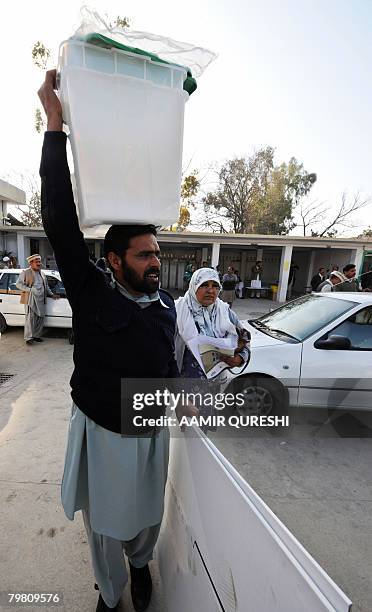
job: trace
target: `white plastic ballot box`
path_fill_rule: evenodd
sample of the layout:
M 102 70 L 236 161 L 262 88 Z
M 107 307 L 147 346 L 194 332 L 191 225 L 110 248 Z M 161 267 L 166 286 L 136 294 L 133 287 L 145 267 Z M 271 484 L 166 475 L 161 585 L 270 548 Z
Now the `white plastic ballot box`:
M 184 108 L 189 95 L 182 87 L 188 71 L 181 66 L 154 61 L 149 57 L 113 48 L 109 49 L 71 39 L 61 44 L 58 67 L 59 94 L 65 123 L 69 126 L 77 191 L 79 221 L 82 228 L 105 224 L 136 223 L 151 223 L 166 226 L 178 220 L 181 182 Z

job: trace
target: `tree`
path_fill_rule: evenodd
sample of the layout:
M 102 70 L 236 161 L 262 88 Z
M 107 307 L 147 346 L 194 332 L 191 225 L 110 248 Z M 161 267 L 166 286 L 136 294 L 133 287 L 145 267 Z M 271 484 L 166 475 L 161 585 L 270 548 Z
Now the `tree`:
M 14 181 L 26 192 L 27 200 L 27 205 L 14 205 L 14 207 L 20 214 L 20 218 L 21 222 L 30 227 L 42 227 L 41 204 L 41 196 L 38 178 L 34 175 L 29 175 L 19 174 Z
M 350 197 L 345 193 L 343 193 L 339 204 L 331 215 L 330 212 L 330 206 L 325 203 L 312 203 L 300 206 L 298 212 L 300 219 L 296 226 L 301 227 L 304 236 L 309 235 L 316 237 L 334 237 L 341 231 L 345 229 L 352 229 L 356 225 L 353 219 L 354 214 L 371 203 L 371 198 L 362 198 L 358 192 L 354 196 Z
M 41 41 L 37 41 L 33 46 L 31 52 L 33 64 L 38 68 L 44 71 L 47 69 L 47 64 L 51 57 L 51 50 L 47 47 Z M 38 133 L 41 133 L 45 127 L 45 122 L 42 115 L 41 109 L 37 108 L 35 111 L 35 128 Z M 130 23 L 128 18 L 117 16 L 115 20 L 109 24 L 110 29 L 129 27 Z
M 110 29 L 121 28 L 130 27 L 130 23 L 128 18 L 127 17 L 123 17 L 117 16 L 115 20 L 109 24 Z
M 35 191 L 30 197 L 28 203 L 28 207 L 26 211 L 22 211 L 21 221 L 28 227 L 42 227 L 41 204 L 41 196 L 39 191 Z
M 366 228 L 368 229 L 363 230 L 362 234 L 359 235 L 358 238 L 372 238 L 372 228 L 370 227 Z
M 197 194 L 200 187 L 200 182 L 197 170 L 194 170 L 183 178 L 181 186 L 181 199 L 179 213 L 179 219 L 176 223 L 165 229 L 169 229 L 171 231 L 184 231 L 190 223 L 191 219 L 190 209 L 195 207 L 195 201 L 194 199 Z
M 51 55 L 50 49 L 45 46 L 41 41 L 37 41 L 34 45 L 32 49 L 32 58 L 34 65 L 43 70 L 46 70 L 47 63 Z
M 316 179 L 316 175 L 307 173 L 299 162 L 293 157 L 288 164 L 283 163 L 279 166 L 274 166 L 274 148 L 266 147 L 259 150 L 248 158 L 235 158 L 226 162 L 218 172 L 218 185 L 216 190 L 208 193 L 202 200 L 204 209 L 204 226 L 217 231 L 232 231 L 236 233 L 285 234 L 293 227 L 293 211 L 303 196 L 309 192 Z
M 51 57 L 51 53 L 50 49 L 45 46 L 41 41 L 37 41 L 33 46 L 31 54 L 33 63 L 36 67 L 44 71 L 46 70 L 48 61 Z M 45 124 L 42 113 L 40 108 L 35 109 L 35 129 L 39 134 L 44 130 Z
M 191 222 L 190 208 L 195 207 L 195 203 L 194 199 L 198 192 L 200 185 L 200 183 L 197 170 L 194 170 L 188 175 L 184 177 L 181 187 L 181 201 L 179 219 L 177 225 L 177 231 L 184 231 Z

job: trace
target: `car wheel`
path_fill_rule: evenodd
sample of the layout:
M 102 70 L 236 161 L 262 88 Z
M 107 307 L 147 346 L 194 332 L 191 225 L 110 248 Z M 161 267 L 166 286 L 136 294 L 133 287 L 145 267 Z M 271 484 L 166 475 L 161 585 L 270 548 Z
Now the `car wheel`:
M 7 324 L 5 319 L 3 315 L 0 312 L 0 333 L 4 333 L 5 332 L 7 328 Z
M 234 380 L 234 391 L 235 395 L 238 393 L 243 395 L 243 403 L 237 402 L 235 408 L 236 412 L 241 416 L 258 415 L 256 416 L 285 415 L 288 411 L 288 401 L 286 392 L 282 385 L 274 379 L 263 377 L 241 377 Z
M 72 329 L 71 328 L 68 332 L 68 340 L 70 345 L 73 345 L 74 343 L 74 334 Z

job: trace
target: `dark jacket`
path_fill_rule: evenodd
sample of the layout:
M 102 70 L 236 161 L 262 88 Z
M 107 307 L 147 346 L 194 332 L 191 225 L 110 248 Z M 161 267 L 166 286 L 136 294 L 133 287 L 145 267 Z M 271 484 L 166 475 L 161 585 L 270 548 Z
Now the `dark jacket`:
M 334 290 L 337 292 L 356 292 L 360 291 L 359 283 L 358 279 L 354 278 L 349 280 L 347 279 L 339 284 L 335 285 Z
M 161 299 L 169 308 L 165 308 L 158 300 L 144 310 L 108 284 L 104 275 L 89 259 L 89 253 L 79 226 L 74 202 L 66 153 L 66 135 L 62 132 L 45 132 L 40 172 L 42 181 L 41 204 L 44 228 L 54 251 L 56 260 L 73 313 L 74 349 L 74 371 L 71 378 L 72 398 L 81 411 L 104 428 L 119 433 L 140 433 L 124 422 L 121 399 L 121 381 L 126 378 L 164 378 L 179 376 L 174 354 L 174 340 L 176 313 L 173 298 L 165 292 L 160 290 Z
M 372 289 L 372 271 L 368 271 L 368 272 L 363 274 L 361 278 L 361 285 L 362 289 Z
M 313 291 L 317 291 L 319 285 L 325 281 L 326 279 L 326 277 L 325 276 L 321 276 L 318 272 L 317 274 L 313 276 L 310 282 L 311 286 Z

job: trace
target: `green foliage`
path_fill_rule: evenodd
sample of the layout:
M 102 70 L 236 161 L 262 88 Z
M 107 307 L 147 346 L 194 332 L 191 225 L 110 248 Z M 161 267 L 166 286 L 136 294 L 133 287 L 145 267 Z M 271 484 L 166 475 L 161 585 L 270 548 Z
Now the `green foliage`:
M 46 70 L 48 60 L 51 54 L 50 49 L 47 48 L 41 41 L 37 41 L 34 45 L 32 49 L 32 58 L 34 65 L 43 70 Z
M 368 229 L 363 230 L 362 234 L 359 235 L 358 238 L 372 238 L 372 228 L 370 227 L 366 228 Z
M 191 219 L 190 208 L 195 206 L 194 198 L 197 194 L 200 187 L 200 182 L 198 177 L 198 173 L 195 169 L 192 173 L 184 177 L 181 187 L 181 203 L 179 217 L 176 227 L 177 231 L 184 231 L 190 223 Z
M 35 128 L 38 133 L 41 133 L 43 130 L 45 126 L 45 122 L 42 116 L 41 110 L 38 107 L 35 112 Z
M 114 22 L 110 22 L 109 27 L 112 29 L 117 28 L 121 28 L 130 27 L 130 23 L 128 18 L 127 17 L 123 17 L 117 16 Z
M 204 209 L 209 227 L 224 231 L 230 227 L 235 233 L 286 234 L 293 226 L 293 211 L 302 197 L 308 193 L 316 179 L 316 175 L 309 175 L 295 158 L 290 159 L 289 164 L 283 163 L 279 166 L 274 166 L 274 149 L 270 147 L 264 147 L 248 158 L 237 158 L 227 161 L 219 171 L 217 189 L 213 192 L 209 192 L 203 199 Z

